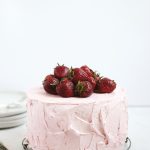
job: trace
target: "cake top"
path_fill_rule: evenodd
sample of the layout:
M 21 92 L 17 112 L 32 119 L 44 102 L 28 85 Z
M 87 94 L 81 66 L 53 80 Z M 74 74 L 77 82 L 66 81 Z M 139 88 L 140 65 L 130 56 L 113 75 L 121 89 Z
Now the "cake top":
M 91 96 L 94 93 L 111 93 L 115 90 L 116 86 L 116 84 L 114 80 L 112 80 L 109 78 L 101 76 L 96 72 L 95 72 L 90 68 L 86 65 L 84 65 L 78 68 L 75 68 L 71 67 L 70 69 L 66 66 L 57 64 L 59 65 L 55 67 L 54 70 L 53 74 L 50 74 L 46 76 L 43 82 L 43 87 L 46 92 L 52 95 L 58 95 L 62 97 L 81 97 L 83 98 Z
M 61 97 L 58 95 L 49 94 L 41 87 L 37 87 L 39 88 L 34 88 L 27 92 L 28 98 L 36 101 L 40 101 L 45 103 L 60 104 L 72 104 L 79 105 L 77 104 L 87 103 L 100 102 L 101 104 L 108 103 L 114 101 L 119 101 L 124 99 L 125 93 L 124 89 L 119 88 L 115 89 L 112 93 L 106 93 L 100 94 L 94 93 L 89 97 L 86 98 L 72 97 L 67 98 Z

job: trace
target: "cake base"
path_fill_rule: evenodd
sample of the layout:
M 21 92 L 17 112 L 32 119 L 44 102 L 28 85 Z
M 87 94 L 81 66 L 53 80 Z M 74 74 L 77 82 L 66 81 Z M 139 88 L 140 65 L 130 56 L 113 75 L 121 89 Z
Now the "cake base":
M 63 98 L 59 96 L 55 95 L 48 95 L 42 88 L 37 88 L 29 92 L 27 102 L 27 130 L 26 137 L 29 142 L 29 146 L 34 150 L 80 150 L 124 150 L 125 145 L 124 144 L 127 136 L 128 124 L 127 99 L 126 101 L 125 91 L 122 89 L 116 89 L 113 93 L 107 94 L 98 94 L 94 93 L 89 97 L 83 99 L 74 97 L 68 98 Z
M 32 150 L 32 149 L 29 145 L 29 143 L 27 139 L 25 137 L 22 142 L 23 149 L 26 150 Z M 131 147 L 131 141 L 129 137 L 127 137 L 125 141 L 125 148 L 122 150 L 129 150 Z

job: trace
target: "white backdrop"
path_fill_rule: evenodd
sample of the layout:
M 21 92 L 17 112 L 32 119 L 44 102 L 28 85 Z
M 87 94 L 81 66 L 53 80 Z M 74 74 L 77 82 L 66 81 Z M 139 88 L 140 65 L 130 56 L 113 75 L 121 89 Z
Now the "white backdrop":
M 96 0 L 19 0 L 0 0 L 0 89 L 13 89 L 26 90 L 31 87 L 40 85 L 45 75 L 51 72 L 55 66 L 57 62 L 71 66 L 78 66 L 86 64 L 98 71 L 103 75 L 112 78 L 117 82 L 119 86 L 126 88 L 130 105 L 150 105 L 150 0 L 108 0 L 104 1 Z

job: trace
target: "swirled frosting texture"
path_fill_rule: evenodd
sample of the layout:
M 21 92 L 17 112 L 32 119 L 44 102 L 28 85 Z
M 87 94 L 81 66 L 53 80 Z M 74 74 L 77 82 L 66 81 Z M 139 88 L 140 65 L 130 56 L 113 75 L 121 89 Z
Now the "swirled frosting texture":
M 128 121 L 126 100 L 124 91 L 120 89 L 116 89 L 113 93 L 109 94 L 94 94 L 87 98 L 62 98 L 58 96 L 53 96 L 45 93 L 41 87 L 36 89 L 32 90 L 28 93 L 27 112 L 28 111 L 27 136 L 27 138 L 33 150 L 123 150 L 125 139 L 127 135 L 127 123 Z

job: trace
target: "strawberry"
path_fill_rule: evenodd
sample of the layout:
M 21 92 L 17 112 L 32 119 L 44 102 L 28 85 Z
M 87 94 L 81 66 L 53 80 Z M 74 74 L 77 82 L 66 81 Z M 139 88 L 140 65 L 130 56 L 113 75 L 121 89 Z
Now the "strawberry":
M 91 83 L 88 81 L 78 81 L 78 82 L 75 88 L 75 92 L 76 96 L 81 97 L 86 97 L 90 96 L 93 92 L 93 88 Z
M 72 75 L 73 73 L 72 80 L 76 85 L 78 82 L 79 81 L 86 81 L 88 78 L 88 76 L 86 72 L 80 68 L 75 68 L 71 70 L 73 71 Z
M 99 72 L 98 74 L 96 70 L 94 73 L 93 71 L 93 76 L 96 81 L 100 79 L 100 75 Z
M 60 79 L 68 76 L 69 70 L 69 68 L 63 65 L 59 65 L 58 63 L 58 65 L 54 70 L 54 74 L 56 78 Z
M 85 71 L 88 75 L 89 76 L 93 77 L 93 71 L 86 65 L 82 66 L 80 68 Z
M 73 82 L 67 79 L 63 79 L 65 80 L 61 80 L 59 84 L 57 85 L 56 90 L 57 94 L 63 97 L 73 97 L 74 95 L 74 86 Z
M 88 77 L 87 81 L 89 81 L 92 85 L 94 91 L 96 84 L 96 83 L 95 79 L 92 77 Z
M 96 86 L 94 91 L 97 93 L 112 93 L 110 92 L 114 91 L 115 87 L 116 89 L 116 85 L 115 81 L 105 77 L 106 78 L 101 78 L 97 81 Z
M 77 81 L 88 81 L 92 84 L 93 90 L 95 88 L 96 84 L 96 82 L 93 77 L 88 75 L 83 69 L 79 68 L 74 68 L 73 71 L 73 76 L 72 80 L 75 84 L 79 82 Z
M 56 87 L 59 82 L 59 80 L 58 79 L 53 76 L 55 75 L 47 75 L 44 80 L 43 82 L 43 86 L 46 92 L 52 94 L 57 94 L 56 91 Z
M 96 82 L 102 78 L 103 77 L 101 77 L 98 75 L 97 75 L 94 77 Z

